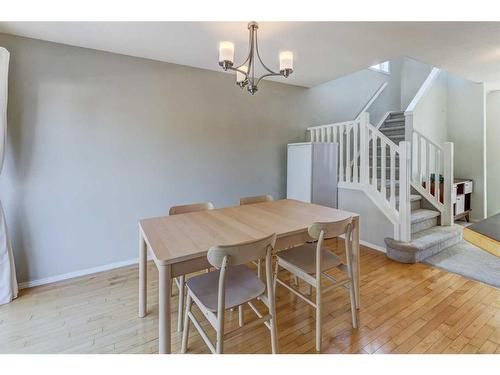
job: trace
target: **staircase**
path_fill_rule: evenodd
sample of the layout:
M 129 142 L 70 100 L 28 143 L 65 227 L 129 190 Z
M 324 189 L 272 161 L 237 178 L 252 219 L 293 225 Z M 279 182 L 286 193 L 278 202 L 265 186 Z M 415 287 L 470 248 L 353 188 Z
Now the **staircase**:
M 339 146 L 338 188 L 362 190 L 394 226 L 394 238 L 385 238 L 387 257 L 405 263 L 418 262 L 460 241 L 462 236 L 461 227 L 453 225 L 453 206 L 452 199 L 453 177 L 453 144 L 449 142 L 439 145 L 417 130 L 425 125 L 417 122 L 426 117 L 417 114 L 425 112 L 425 97 L 440 73 L 439 69 L 433 68 L 408 106 L 405 111 L 389 111 L 376 126 L 370 124 L 368 110 L 388 84 L 382 84 L 353 121 L 312 127 L 308 129 L 312 142 L 337 142 Z
M 309 128 L 312 142 L 339 142 L 339 187 L 346 188 L 363 189 L 376 205 L 395 225 L 395 238 L 385 238 L 387 256 L 394 260 L 405 263 L 416 263 L 440 251 L 459 242 L 462 237 L 461 227 L 450 225 L 443 217 L 451 201 L 451 197 L 444 199 L 439 188 L 432 190 L 431 176 L 442 176 L 444 170 L 448 171 L 446 183 L 450 184 L 449 165 L 444 165 L 446 150 L 432 142 L 416 131 L 412 130 L 411 143 L 404 139 L 408 130 L 404 111 L 388 112 L 382 121 L 375 127 L 369 123 L 369 115 L 363 112 L 355 121 Z
M 435 177 L 441 175 L 441 171 L 438 166 L 433 167 L 436 171 L 431 171 L 430 141 L 426 139 L 422 141 L 422 136 L 418 133 L 413 141 L 415 151 L 412 156 L 419 159 L 423 149 L 427 152 L 424 161 L 426 168 L 425 172 L 417 171 L 416 176 L 412 176 L 411 183 L 415 194 L 410 194 L 411 208 L 410 220 L 411 224 L 411 241 L 400 241 L 390 238 L 385 238 L 387 256 L 394 260 L 405 263 L 415 263 L 435 254 L 446 248 L 454 245 L 462 239 L 462 227 L 452 225 L 441 225 L 441 214 L 445 211 L 437 189 L 433 192 L 425 188 L 431 187 L 430 176 L 434 172 Z M 392 112 L 385 119 L 379 129 L 385 135 L 395 143 L 405 139 L 406 126 L 404 112 Z M 419 191 L 428 198 L 427 207 L 437 206 L 433 208 L 422 208 L 423 197 Z M 434 145 L 435 150 L 442 150 L 438 145 Z M 422 169 L 422 163 L 418 163 L 418 168 Z M 423 187 L 422 181 L 425 181 L 425 187 Z
M 411 211 L 410 215 L 411 229 L 411 241 L 399 241 L 392 238 L 386 238 L 385 240 L 388 257 L 394 260 L 405 263 L 412 263 L 419 262 L 430 256 L 434 255 L 442 250 L 459 242 L 462 237 L 462 232 L 460 227 L 456 226 L 441 226 L 440 219 L 442 214 L 438 209 L 422 208 L 423 197 L 415 191 L 415 194 L 410 194 L 410 201 Z M 396 144 L 405 140 L 405 116 L 403 111 L 389 112 L 383 120 L 379 128 L 380 132 Z M 396 176 L 399 176 L 399 162 L 396 165 Z M 427 206 L 433 206 L 427 203 Z

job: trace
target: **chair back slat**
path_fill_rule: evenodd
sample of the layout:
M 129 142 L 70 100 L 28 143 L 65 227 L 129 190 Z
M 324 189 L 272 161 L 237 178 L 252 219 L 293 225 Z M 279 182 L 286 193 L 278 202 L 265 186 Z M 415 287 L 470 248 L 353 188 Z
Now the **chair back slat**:
M 193 212 L 212 210 L 216 207 L 210 202 L 205 202 L 203 203 L 199 203 L 184 205 L 175 206 L 171 207 L 169 211 L 169 215 L 174 215 Z
M 337 237 L 345 233 L 349 233 L 352 226 L 352 217 L 339 221 L 333 222 L 317 222 L 310 225 L 308 229 L 308 233 L 313 239 L 318 240 L 320 237 L 321 232 L 323 232 L 323 238 L 325 239 Z
M 268 252 L 273 250 L 276 240 L 276 235 L 272 234 L 263 238 L 259 239 L 232 245 L 225 245 L 213 246 L 208 250 L 207 259 L 211 265 L 217 268 L 221 268 L 225 257 L 227 257 L 229 265 L 234 266 L 244 264 L 264 258 Z
M 259 195 L 261 196 L 244 197 L 240 198 L 240 205 L 243 205 L 252 204 L 265 202 L 272 201 L 274 200 L 272 196 L 270 195 Z

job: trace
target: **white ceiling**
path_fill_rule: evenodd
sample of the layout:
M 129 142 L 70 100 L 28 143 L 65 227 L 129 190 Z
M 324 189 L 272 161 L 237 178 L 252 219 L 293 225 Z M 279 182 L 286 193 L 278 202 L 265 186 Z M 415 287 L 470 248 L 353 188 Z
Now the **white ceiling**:
M 500 23 L 496 22 L 274 22 L 262 22 L 259 29 L 259 46 L 263 60 L 270 67 L 277 68 L 279 51 L 287 49 L 292 50 L 295 56 L 294 73 L 286 80 L 280 77 L 278 80 L 297 85 L 309 87 L 325 82 L 385 60 L 405 56 L 445 69 L 459 76 L 477 82 L 486 82 L 488 89 L 500 89 Z M 218 71 L 218 41 L 229 40 L 236 43 L 236 62 L 242 61 L 247 50 L 248 32 L 245 22 L 0 22 L 0 32 L 61 43 Z

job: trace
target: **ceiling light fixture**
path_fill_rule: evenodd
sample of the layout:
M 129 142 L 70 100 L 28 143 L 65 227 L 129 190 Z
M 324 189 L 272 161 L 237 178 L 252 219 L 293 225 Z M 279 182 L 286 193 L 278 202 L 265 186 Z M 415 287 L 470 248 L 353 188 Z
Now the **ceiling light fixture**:
M 219 47 L 219 64 L 225 71 L 230 70 L 236 71 L 236 84 L 243 89 L 246 85 L 248 91 L 253 95 L 258 89 L 258 85 L 263 78 L 271 76 L 282 76 L 286 78 L 293 72 L 293 53 L 290 51 L 284 51 L 279 54 L 279 60 L 280 64 L 279 73 L 271 70 L 264 64 L 260 56 L 258 48 L 257 35 L 258 26 L 257 22 L 251 22 L 248 24 L 249 34 L 249 52 L 245 61 L 234 68 L 234 43 L 226 41 L 220 42 Z M 255 56 L 267 73 L 257 78 L 255 77 L 256 69 L 256 61 Z

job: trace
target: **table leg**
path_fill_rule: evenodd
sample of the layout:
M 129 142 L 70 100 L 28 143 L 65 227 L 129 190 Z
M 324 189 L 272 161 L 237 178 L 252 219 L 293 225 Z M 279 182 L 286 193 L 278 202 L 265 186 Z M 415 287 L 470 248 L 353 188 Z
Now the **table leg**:
M 359 291 L 360 285 L 360 246 L 359 239 L 360 241 L 359 226 L 359 218 L 353 221 L 354 226 L 353 231 L 353 269 L 355 289 L 355 296 L 356 308 L 359 309 L 360 305 L 360 295 Z
M 147 314 L 147 245 L 140 229 L 139 234 L 139 297 L 138 316 L 142 318 Z
M 171 288 L 171 269 L 170 265 L 157 265 L 159 273 L 159 354 L 171 354 L 171 304 L 170 300 Z

